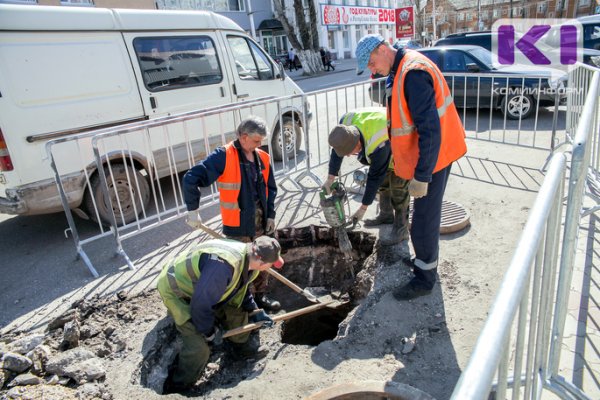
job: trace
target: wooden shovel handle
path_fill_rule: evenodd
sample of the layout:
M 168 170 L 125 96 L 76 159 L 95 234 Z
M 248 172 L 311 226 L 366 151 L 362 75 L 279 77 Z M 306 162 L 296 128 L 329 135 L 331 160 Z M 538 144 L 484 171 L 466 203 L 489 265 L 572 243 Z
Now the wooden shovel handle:
M 336 300 L 320 303 L 305 307 L 304 308 L 287 313 L 275 316 L 272 318 L 274 322 L 284 321 L 305 314 L 316 311 L 320 309 L 324 308 L 331 304 L 336 302 Z M 243 326 L 229 330 L 224 333 L 222 337 L 225 338 L 233 336 L 254 330 L 260 328 L 264 324 L 264 320 L 260 322 L 247 324 Z
M 219 239 L 225 239 L 225 237 L 202 223 L 199 224 L 199 225 L 201 229 L 202 230 L 214 238 Z
M 288 279 L 271 268 L 270 267 L 267 271 L 268 273 L 284 284 L 289 287 L 297 293 L 303 293 L 303 289 Z

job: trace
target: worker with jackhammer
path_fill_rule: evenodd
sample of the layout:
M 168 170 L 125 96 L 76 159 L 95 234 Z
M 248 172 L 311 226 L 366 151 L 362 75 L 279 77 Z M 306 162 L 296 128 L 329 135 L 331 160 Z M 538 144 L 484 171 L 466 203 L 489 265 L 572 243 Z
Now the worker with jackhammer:
M 183 178 L 183 195 L 188 211 L 186 223 L 195 229 L 201 229 L 202 221 L 198 211 L 201 194 L 200 187 L 208 187 L 216 181 L 219 192 L 223 232 L 227 238 L 248 242 L 261 235 L 272 235 L 275 230 L 275 209 L 274 204 L 277 190 L 269 154 L 259 149 L 262 141 L 267 135 L 267 127 L 265 121 L 255 116 L 250 116 L 240 123 L 236 131 L 237 139 L 218 149 L 187 171 Z M 272 311 L 277 311 L 281 307 L 279 302 L 268 297 L 267 292 L 269 277 L 268 273 L 262 272 L 253 284 L 252 290 L 255 300 L 260 307 Z
M 164 386 L 164 392 L 177 392 L 187 389 L 195 383 L 207 364 L 210 354 L 210 345 L 219 345 L 222 341 L 223 329 L 228 330 L 253 322 L 263 321 L 263 326 L 273 326 L 273 321 L 263 310 L 258 308 L 248 287 L 260 273 L 271 267 L 281 268 L 284 262 L 281 256 L 281 248 L 276 239 L 266 236 L 260 236 L 250 243 L 243 243 L 235 240 L 219 239 L 205 241 L 165 264 L 158 278 L 157 288 L 183 342 L 176 365 Z M 228 344 L 233 354 L 241 359 L 251 357 L 256 359 L 264 357 L 269 351 L 263 346 L 259 346 L 257 335 L 250 336 L 250 332 L 228 337 Z
M 365 190 L 362 200 L 362 204 L 353 215 L 353 220 L 358 221 L 362 219 L 369 205 L 371 205 L 377 193 L 379 193 L 379 214 L 373 219 L 364 220 L 364 226 L 376 226 L 382 224 L 393 224 L 391 235 L 380 238 L 381 245 L 393 245 L 409 239 L 408 224 L 409 208 L 408 181 L 395 175 L 391 158 L 391 148 L 387 132 L 387 120 L 385 108 L 377 107 L 369 107 L 354 110 L 342 116 L 340 124 L 334 127 L 329 135 L 329 143 L 332 148 L 329 164 L 328 176 L 322 188 L 329 194 L 333 183 L 338 175 L 344 156 L 357 155 L 359 161 L 365 165 L 369 165 Z
M 410 235 L 416 258 L 407 261 L 413 268 L 414 277 L 403 286 L 394 290 L 393 295 L 397 300 L 408 300 L 431 293 L 437 278 L 437 270 L 439 251 L 439 240 L 443 198 L 452 164 L 466 153 L 465 131 L 455 106 L 448 84 L 436 64 L 424 55 L 414 50 L 395 49 L 379 34 L 368 34 L 357 43 L 356 54 L 359 74 L 368 67 L 372 72 L 388 76 L 386 83 L 388 124 L 395 173 L 399 177 L 409 181 L 408 192 L 414 198 L 413 217 Z

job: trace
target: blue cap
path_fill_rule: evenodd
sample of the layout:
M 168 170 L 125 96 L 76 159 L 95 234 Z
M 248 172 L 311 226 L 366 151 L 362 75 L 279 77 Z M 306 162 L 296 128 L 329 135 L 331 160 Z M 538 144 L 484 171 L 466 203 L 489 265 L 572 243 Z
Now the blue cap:
M 357 73 L 362 73 L 366 68 L 368 64 L 372 51 L 384 41 L 384 39 L 381 35 L 377 34 L 369 34 L 360 39 L 357 45 L 356 52 L 356 56 L 358 64 L 357 69 Z

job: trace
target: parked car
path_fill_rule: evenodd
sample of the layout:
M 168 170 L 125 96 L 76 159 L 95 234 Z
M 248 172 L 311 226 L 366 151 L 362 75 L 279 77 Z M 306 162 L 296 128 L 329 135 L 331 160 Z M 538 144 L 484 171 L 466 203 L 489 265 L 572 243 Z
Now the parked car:
M 491 52 L 492 48 L 492 31 L 478 31 L 476 32 L 466 32 L 450 34 L 444 38 L 437 40 L 434 44 L 434 46 L 463 45 L 474 45 L 483 47 Z
M 514 65 L 496 69 L 492 64 L 492 53 L 479 46 L 458 45 L 460 46 L 441 46 L 417 50 L 435 62 L 444 75 L 453 95 L 456 106 L 460 108 L 486 108 L 499 109 L 506 114 L 507 119 L 525 119 L 532 115 L 538 103 L 538 96 L 540 106 L 550 106 L 565 99 L 564 86 L 568 76 L 562 71 L 544 67 L 533 67 L 522 65 Z M 380 90 L 381 85 L 374 81 L 371 88 L 372 100 L 382 104 L 386 104 L 382 99 L 384 90 Z M 461 74 L 478 74 L 470 77 Z
M 600 67 L 600 15 L 579 18 L 578 21 L 582 24 L 584 36 L 582 54 L 584 63 L 596 67 Z M 451 34 L 435 42 L 434 46 L 474 45 L 482 47 L 492 52 L 492 47 L 493 31 L 478 31 L 476 32 L 466 32 Z M 560 41 L 559 37 L 560 33 L 560 29 L 555 29 L 548 33 L 545 40 L 548 44 L 552 43 L 555 48 L 558 48 Z
M 413 39 L 409 38 L 401 38 L 403 39 L 399 39 L 394 43 L 393 47 L 397 49 L 401 48 L 414 49 L 422 48 L 423 46 L 417 41 Z

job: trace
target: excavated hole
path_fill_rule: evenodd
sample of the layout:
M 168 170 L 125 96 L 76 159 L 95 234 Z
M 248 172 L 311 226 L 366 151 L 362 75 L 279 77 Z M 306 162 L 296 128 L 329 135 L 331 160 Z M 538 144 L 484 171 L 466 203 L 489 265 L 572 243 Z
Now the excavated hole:
M 370 289 L 370 281 L 358 273 L 363 269 L 364 260 L 373 252 L 375 237 L 364 232 L 348 232 L 353 248 L 353 260 L 346 260 L 339 249 L 334 229 L 310 225 L 306 227 L 281 229 L 276 234 L 281 245 L 285 264 L 279 272 L 302 288 L 309 288 L 317 297 L 326 296 L 330 299 L 347 301 L 342 307 L 327 308 L 284 321 L 279 328 L 254 331 L 253 335 L 259 335 L 261 343 L 275 343 L 298 344 L 315 346 L 322 342 L 336 337 L 339 325 L 354 307 L 357 301 L 365 297 Z M 251 379 L 261 372 L 272 353 L 265 359 L 259 360 L 236 358 L 225 341 L 223 345 L 212 348 L 208 366 L 192 390 L 194 396 L 203 396 L 216 389 L 232 387 L 246 379 Z M 143 386 L 151 389 L 160 394 L 169 371 L 176 360 L 177 344 L 175 327 L 169 318 L 169 323 L 155 328 L 144 358 L 138 369 L 139 382 Z M 276 315 L 280 315 L 314 304 L 271 276 L 270 281 L 270 296 L 280 301 L 282 308 Z
M 375 239 L 374 237 L 363 232 L 348 232 L 353 249 L 353 260 L 347 260 L 339 249 L 334 230 L 329 227 L 311 226 L 306 227 L 281 229 L 278 233 L 278 239 L 281 245 L 285 264 L 280 273 L 302 288 L 306 288 L 320 299 L 349 300 L 346 304 L 336 307 L 329 307 L 288 320 L 282 323 L 281 338 L 282 343 L 315 346 L 322 342 L 336 337 L 339 325 L 354 307 L 355 302 L 366 296 L 365 286 L 360 284 L 358 274 L 362 270 L 365 258 L 372 253 Z M 284 313 L 314 304 L 275 279 L 271 278 L 271 296 L 280 301 Z

